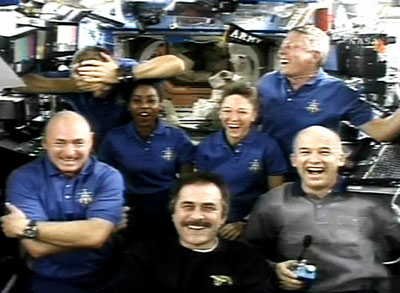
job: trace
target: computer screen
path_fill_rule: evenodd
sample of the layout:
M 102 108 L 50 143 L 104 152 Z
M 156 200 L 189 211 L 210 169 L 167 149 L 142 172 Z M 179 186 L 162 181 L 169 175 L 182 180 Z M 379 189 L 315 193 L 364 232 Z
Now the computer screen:
M 13 63 L 21 63 L 25 61 L 28 61 L 35 58 L 36 56 L 36 33 L 32 33 L 18 38 L 17 37 L 14 41 L 13 52 Z
M 37 45 L 36 36 L 37 30 L 33 28 L 16 28 L 15 30 L 8 32 L 8 34 L 0 37 L 0 50 L 1 56 L 8 65 L 18 74 L 22 74 L 32 66 L 36 58 L 37 49 Z
M 331 43 L 330 48 L 327 58 L 323 67 L 324 67 L 324 70 L 332 74 L 339 74 L 340 72 L 339 64 L 338 59 L 338 53 L 337 46 L 336 44 L 332 44 Z
M 59 24 L 54 27 L 55 38 L 53 46 L 53 52 L 57 52 L 59 53 L 76 51 L 77 50 L 78 38 L 78 25 L 76 24 Z
M 46 57 L 46 43 L 47 31 L 45 30 L 38 30 L 36 36 L 36 59 L 41 60 L 45 59 Z
M 19 98 L 9 97 L 2 96 L 1 98 L 0 96 L 0 121 L 7 120 L 11 120 L 18 121 L 22 122 L 25 118 L 25 102 L 23 98 Z

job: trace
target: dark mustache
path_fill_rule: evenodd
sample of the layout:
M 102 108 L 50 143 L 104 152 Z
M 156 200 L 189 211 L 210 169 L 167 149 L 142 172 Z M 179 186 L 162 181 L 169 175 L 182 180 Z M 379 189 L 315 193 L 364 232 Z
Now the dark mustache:
M 188 221 L 183 223 L 184 226 L 188 226 L 190 225 L 206 227 L 206 228 L 211 227 L 211 223 L 208 222 L 203 220 L 200 220 L 196 221 Z

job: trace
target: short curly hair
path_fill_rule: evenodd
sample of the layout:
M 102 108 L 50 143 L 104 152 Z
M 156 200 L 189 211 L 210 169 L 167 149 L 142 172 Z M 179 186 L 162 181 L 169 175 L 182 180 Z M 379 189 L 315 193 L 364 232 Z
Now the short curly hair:
M 258 111 L 260 104 L 260 103 L 256 87 L 251 83 L 250 82 L 242 81 L 236 81 L 238 82 L 233 82 L 228 84 L 224 87 L 223 88 L 222 97 L 220 103 L 221 104 L 223 103 L 226 97 L 233 95 L 239 95 L 243 97 L 248 100 L 253 107 L 255 111 Z

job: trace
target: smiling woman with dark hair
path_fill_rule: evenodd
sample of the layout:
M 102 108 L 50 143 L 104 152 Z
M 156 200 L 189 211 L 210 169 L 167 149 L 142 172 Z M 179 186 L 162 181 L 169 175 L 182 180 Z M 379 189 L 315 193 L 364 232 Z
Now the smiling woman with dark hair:
M 169 190 L 178 176 L 192 171 L 193 146 L 184 131 L 169 125 L 158 116 L 161 110 L 160 97 L 156 84 L 146 81 L 140 81 L 134 87 L 128 103 L 128 108 L 132 115 L 133 121 L 123 126 L 114 129 L 108 133 L 100 147 L 98 154 L 99 159 L 115 167 L 123 174 L 125 182 L 125 197 L 127 205 L 133 210 L 134 219 L 130 219 L 130 229 L 126 232 L 128 239 L 152 238 L 159 237 L 173 231 L 167 208 Z

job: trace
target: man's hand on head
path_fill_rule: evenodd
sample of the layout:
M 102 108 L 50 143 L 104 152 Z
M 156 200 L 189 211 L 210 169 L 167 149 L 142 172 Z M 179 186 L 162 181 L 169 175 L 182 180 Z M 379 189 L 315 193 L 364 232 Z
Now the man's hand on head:
M 287 290 L 291 290 L 291 291 L 303 289 L 305 285 L 305 283 L 297 279 L 297 275 L 290 269 L 296 262 L 295 260 L 290 260 L 285 262 L 277 263 L 276 266 L 276 273 L 278 277 L 279 281 L 279 285 L 281 289 Z
M 25 214 L 18 208 L 14 205 L 10 203 L 6 203 L 5 205 L 9 213 L 1 218 L 2 226 L 3 231 L 6 236 L 10 238 L 16 238 L 20 237 L 25 234 L 24 233 L 26 227 L 27 227 L 29 220 L 27 219 Z
M 91 82 L 85 81 L 85 78 L 77 73 L 77 69 L 78 67 L 79 66 L 75 65 L 72 67 L 72 71 L 71 78 L 76 88 L 79 92 L 87 92 L 100 93 L 109 91 L 111 87 L 111 85 L 107 83 L 99 82 Z
M 73 76 L 74 83 L 79 92 L 104 92 L 108 91 L 111 87 L 109 84 L 99 83 L 92 83 L 83 81 L 77 78 L 74 78 Z
M 113 84 L 119 82 L 118 77 L 118 70 L 119 66 L 117 62 L 109 55 L 104 53 L 100 53 L 102 57 L 103 57 L 105 61 L 95 60 L 87 60 L 80 62 L 78 66 L 74 68 L 74 72 L 78 75 L 80 80 L 89 83 L 98 83 Z

